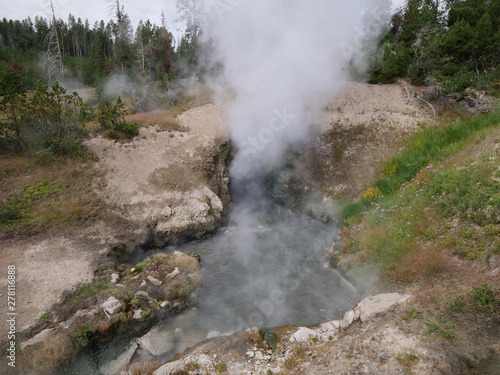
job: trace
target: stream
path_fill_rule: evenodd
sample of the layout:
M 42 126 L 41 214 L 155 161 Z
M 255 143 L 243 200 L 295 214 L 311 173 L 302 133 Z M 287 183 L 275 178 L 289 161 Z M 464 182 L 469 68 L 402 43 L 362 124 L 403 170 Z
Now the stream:
M 176 354 L 208 338 L 231 333 L 253 327 L 270 327 L 286 325 L 312 325 L 329 319 L 333 320 L 341 317 L 342 313 L 352 308 L 350 301 L 357 291 L 337 270 L 329 268 L 329 261 L 322 248 L 330 248 L 339 228 L 333 223 L 327 224 L 313 220 L 305 215 L 299 215 L 272 204 L 253 205 L 239 204 L 232 209 L 230 224 L 208 239 L 180 246 L 141 252 L 129 263 L 134 264 L 158 252 L 170 253 L 177 250 L 200 254 L 203 283 L 197 307 L 159 323 L 150 330 L 150 350 L 146 350 L 140 345 L 136 351 L 135 337 L 120 337 L 101 347 L 91 355 L 81 356 L 59 375 L 81 374 L 90 375 L 112 374 L 111 368 L 125 359 L 133 362 L 158 360 L 165 363 Z

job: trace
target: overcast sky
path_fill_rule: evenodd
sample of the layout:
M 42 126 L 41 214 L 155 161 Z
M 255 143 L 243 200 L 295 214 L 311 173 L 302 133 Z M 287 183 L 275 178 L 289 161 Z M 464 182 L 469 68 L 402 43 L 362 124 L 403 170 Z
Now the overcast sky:
M 161 21 L 161 12 L 164 11 L 167 21 L 167 27 L 175 34 L 179 34 L 175 30 L 181 28 L 182 25 L 174 22 L 176 16 L 175 0 L 121 0 L 120 2 L 125 8 L 126 13 L 129 15 L 135 28 L 140 20 L 146 21 L 148 19 L 153 23 L 159 25 Z M 70 13 L 83 20 L 88 19 L 91 25 L 96 21 L 104 20 L 107 21 L 111 18 L 109 11 L 109 1 L 103 0 L 54 0 L 54 4 L 56 8 L 56 15 L 60 18 L 67 20 Z M 30 16 L 33 20 L 36 15 L 48 18 L 50 15 L 48 0 L 20 0 L 14 1 L 0 0 L 3 3 L 1 7 L 0 17 L 3 18 L 20 20 Z M 393 6 L 396 7 L 402 5 L 407 0 L 392 0 Z
M 179 28 L 180 24 L 173 24 L 176 17 L 175 0 L 121 0 L 120 3 L 125 7 L 125 11 L 130 17 L 135 28 L 140 20 L 146 21 L 148 18 L 153 23 L 159 25 L 161 22 L 161 12 L 164 12 L 170 29 Z M 109 2 L 105 0 L 54 0 L 54 5 L 56 8 L 56 16 L 65 20 L 67 20 L 69 13 L 73 14 L 77 18 L 88 19 L 91 25 L 96 21 L 104 20 L 107 21 L 111 18 L 109 11 Z M 49 8 L 47 0 L 20 0 L 14 1 L 0 0 L 3 3 L 1 7 L 0 16 L 2 18 L 21 20 L 29 16 L 33 19 L 37 15 L 47 18 L 50 14 Z

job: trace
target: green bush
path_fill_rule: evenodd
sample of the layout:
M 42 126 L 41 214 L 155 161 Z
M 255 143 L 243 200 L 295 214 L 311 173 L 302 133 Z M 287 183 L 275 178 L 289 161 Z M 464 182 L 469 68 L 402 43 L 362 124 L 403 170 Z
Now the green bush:
M 18 202 L 10 201 L 0 203 L 0 227 L 7 225 L 20 219 L 21 217 L 21 208 Z
M 121 132 L 130 138 L 138 135 L 139 133 L 139 127 L 138 123 L 134 122 L 131 122 L 124 121 L 117 123 L 115 127 L 116 130 Z
M 139 134 L 139 125 L 135 122 L 129 122 L 124 120 L 125 112 L 125 107 L 120 97 L 118 97 L 115 103 L 111 104 L 109 101 L 105 100 L 100 103 L 96 114 L 96 118 L 103 129 L 108 130 L 106 134 L 107 137 L 113 139 L 118 139 L 122 136 L 126 138 L 131 138 Z
M 475 306 L 482 309 L 489 307 L 494 307 L 495 301 L 495 294 L 492 288 L 487 284 L 480 285 L 482 286 L 473 287 L 472 294 L 473 301 Z
M 90 341 L 90 329 L 88 325 L 82 325 L 74 330 L 71 334 L 72 336 L 81 347 L 84 347 L 88 345 Z

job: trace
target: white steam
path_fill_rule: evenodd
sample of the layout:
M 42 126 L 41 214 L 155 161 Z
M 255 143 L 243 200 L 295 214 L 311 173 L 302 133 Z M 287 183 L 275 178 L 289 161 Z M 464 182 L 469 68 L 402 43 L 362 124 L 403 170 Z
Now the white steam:
M 349 78 L 349 64 L 359 62 L 370 36 L 377 34 L 386 20 L 386 13 L 379 10 L 388 7 L 386 0 L 337 0 L 216 0 L 213 4 L 209 35 L 215 42 L 217 56 L 224 66 L 224 77 L 237 96 L 230 109 L 230 122 L 233 140 L 239 151 L 231 172 L 234 179 L 247 179 L 276 165 L 289 145 L 295 144 L 305 137 L 313 115 L 324 106 L 327 101 L 340 91 Z

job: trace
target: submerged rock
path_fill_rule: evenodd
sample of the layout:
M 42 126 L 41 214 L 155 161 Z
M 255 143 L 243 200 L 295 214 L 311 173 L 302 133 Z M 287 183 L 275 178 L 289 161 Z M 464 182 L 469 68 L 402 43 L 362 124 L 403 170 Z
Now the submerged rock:
M 174 347 L 174 334 L 171 330 L 167 329 L 162 329 L 162 327 L 154 327 L 145 335 L 138 339 L 138 343 L 140 344 L 141 348 L 147 350 L 151 355 L 156 356 L 161 356 L 171 351 Z
M 117 358 L 113 361 L 106 364 L 99 369 L 103 375 L 113 375 L 120 374 L 123 369 L 129 364 L 136 352 L 138 347 L 138 344 L 134 342 L 128 349 Z

